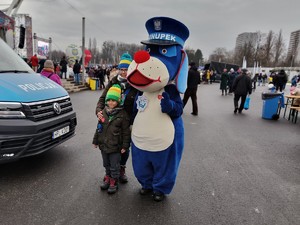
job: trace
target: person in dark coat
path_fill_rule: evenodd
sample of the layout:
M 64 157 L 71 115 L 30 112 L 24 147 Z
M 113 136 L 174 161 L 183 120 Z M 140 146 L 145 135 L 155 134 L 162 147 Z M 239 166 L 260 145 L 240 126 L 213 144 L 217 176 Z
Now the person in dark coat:
M 229 78 L 229 76 L 227 72 L 227 69 L 224 69 L 222 74 L 221 77 L 220 85 L 220 89 L 222 92 L 222 96 L 224 95 L 224 91 L 226 96 L 227 94 L 227 89 Z
M 242 72 L 239 76 L 238 75 L 234 81 L 233 85 L 234 97 L 234 113 L 236 114 L 237 112 L 242 113 L 247 94 L 249 94 L 249 96 L 252 92 L 252 88 L 251 79 L 248 75 L 247 73 L 248 73 L 247 69 L 242 69 Z M 241 98 L 241 102 L 239 107 L 238 108 L 238 103 L 240 98 Z
M 257 83 L 259 75 L 257 72 L 252 79 L 252 88 L 255 92 L 256 87 L 256 83 Z M 260 86 L 260 82 L 259 85 L 257 86 Z
M 228 80 L 229 94 L 232 94 L 233 91 L 232 88 L 235 77 L 236 79 L 237 73 L 233 70 L 235 69 L 231 68 L 229 73 L 228 76 L 229 76 Z
M 39 62 L 39 66 L 37 72 L 37 73 L 41 73 L 41 72 L 44 68 L 44 64 L 46 60 L 47 59 L 41 59 Z
M 276 78 L 276 91 L 278 91 L 278 89 L 281 93 L 284 88 L 287 82 L 287 76 L 284 70 L 280 70 L 280 72 L 276 75 L 275 80 Z
M 76 60 L 74 65 L 73 68 L 74 76 L 76 85 L 79 85 L 80 81 L 80 76 L 79 78 L 80 74 L 81 66 L 78 62 L 78 60 Z
M 64 78 L 64 73 L 65 75 L 65 80 L 67 77 L 67 65 L 68 63 L 65 57 L 66 56 L 63 56 L 60 62 L 61 72 L 61 78 Z
M 187 88 L 184 94 L 183 101 L 184 106 L 183 106 L 184 108 L 189 98 L 191 97 L 192 103 L 192 108 L 193 110 L 191 114 L 197 116 L 198 114 L 197 96 L 197 92 L 198 84 L 200 84 L 200 74 L 194 62 L 191 62 L 190 64 L 190 68 L 188 72 Z

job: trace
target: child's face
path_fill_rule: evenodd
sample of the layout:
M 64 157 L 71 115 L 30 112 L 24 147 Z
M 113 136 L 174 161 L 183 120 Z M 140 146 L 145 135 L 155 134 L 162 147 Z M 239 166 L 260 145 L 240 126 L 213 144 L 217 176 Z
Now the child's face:
M 114 100 L 110 99 L 108 100 L 107 101 L 107 105 L 110 109 L 115 108 L 118 104 L 118 102 Z

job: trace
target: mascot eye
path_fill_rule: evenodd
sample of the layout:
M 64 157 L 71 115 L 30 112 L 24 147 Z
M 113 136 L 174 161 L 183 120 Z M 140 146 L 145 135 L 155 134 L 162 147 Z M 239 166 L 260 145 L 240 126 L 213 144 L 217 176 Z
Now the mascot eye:
M 168 52 L 167 49 L 162 49 L 162 53 L 165 54 Z
M 151 51 L 151 49 L 149 48 L 147 48 L 147 52 L 150 53 Z

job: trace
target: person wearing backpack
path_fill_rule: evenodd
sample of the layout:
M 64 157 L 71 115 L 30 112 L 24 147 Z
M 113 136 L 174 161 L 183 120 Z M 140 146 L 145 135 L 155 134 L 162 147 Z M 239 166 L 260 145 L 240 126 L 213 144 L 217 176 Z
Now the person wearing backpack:
M 46 60 L 44 64 L 44 67 L 40 74 L 43 76 L 44 76 L 50 79 L 58 84 L 62 86 L 61 80 L 59 76 L 59 75 L 56 74 L 54 70 L 54 65 L 52 61 L 50 60 Z

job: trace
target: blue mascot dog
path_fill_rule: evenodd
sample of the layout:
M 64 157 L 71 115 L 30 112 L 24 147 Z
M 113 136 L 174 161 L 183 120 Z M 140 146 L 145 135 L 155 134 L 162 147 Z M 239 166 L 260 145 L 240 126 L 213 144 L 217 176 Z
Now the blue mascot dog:
M 183 104 L 179 93 L 184 93 L 187 84 L 188 62 L 187 56 L 183 48 L 184 43 L 189 35 L 189 30 L 185 25 L 178 21 L 171 18 L 163 17 L 155 17 L 150 19 L 146 23 L 146 28 L 149 34 L 149 39 L 140 43 L 146 45 L 145 50 L 136 52 L 134 58 L 128 69 L 127 81 L 134 87 L 143 93 L 136 101 L 138 111 L 133 124 L 132 131 L 132 157 L 134 173 L 142 187 L 139 194 L 144 195 L 152 193 L 155 201 L 162 201 L 165 195 L 171 192 L 175 183 L 176 177 L 184 146 L 184 133 L 183 122 L 181 116 L 183 112 Z

